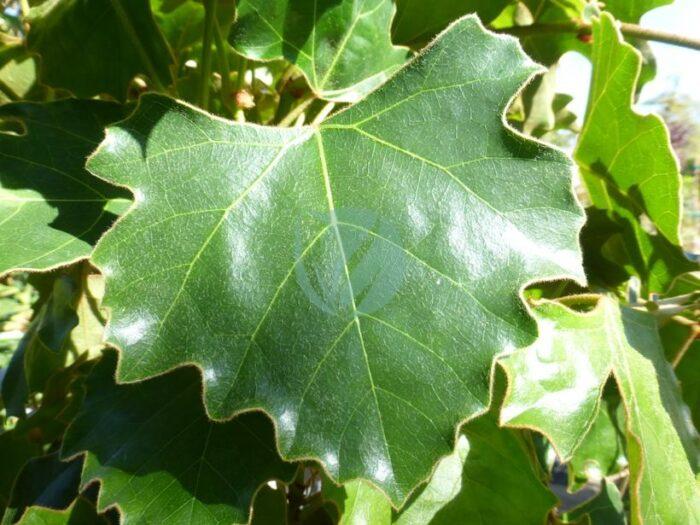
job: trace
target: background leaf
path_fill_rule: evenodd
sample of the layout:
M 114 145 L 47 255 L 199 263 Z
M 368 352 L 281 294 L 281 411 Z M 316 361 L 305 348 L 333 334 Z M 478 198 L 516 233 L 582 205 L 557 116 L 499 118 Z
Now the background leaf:
M 111 224 L 123 207 L 128 192 L 110 185 L 90 175 L 85 168 L 85 160 L 104 136 L 104 127 L 124 116 L 123 107 L 113 103 L 81 100 L 65 100 L 43 104 L 17 103 L 0 106 L 0 120 L 17 124 L 19 133 L 0 133 L 0 156 L 2 163 L 0 170 L 0 273 L 19 268 L 43 269 L 67 263 L 88 255 L 97 239 Z
M 97 514 L 94 504 L 83 497 L 78 497 L 66 510 L 56 510 L 37 506 L 29 507 L 20 521 L 20 525 L 106 525 L 110 522 Z
M 693 269 L 695 265 L 685 260 L 679 247 L 680 191 L 680 178 L 677 161 L 673 153 L 664 123 L 657 115 L 638 115 L 631 106 L 641 60 L 634 48 L 623 41 L 611 16 L 603 13 L 599 21 L 594 22 L 593 76 L 589 104 L 585 121 L 574 155 L 593 203 L 597 208 L 606 210 L 612 220 L 621 224 L 626 233 L 622 239 L 631 254 L 630 262 L 644 278 L 649 291 L 663 291 L 677 274 Z M 651 232 L 645 221 L 651 221 L 658 232 Z
M 441 31 L 452 21 L 470 13 L 476 13 L 484 24 L 491 22 L 512 0 L 464 0 L 457 2 L 450 0 L 436 0 L 429 2 L 421 0 L 396 0 L 397 12 L 392 29 L 393 37 L 396 42 L 407 44 L 419 44 L 424 43 Z
M 505 524 L 528 523 L 543 523 L 556 502 L 556 498 L 543 483 L 533 461 L 533 454 L 522 435 L 513 430 L 499 428 L 497 420 L 504 389 L 504 381 L 496 381 L 494 399 L 489 413 L 463 425 L 454 453 L 441 460 L 427 485 L 419 492 L 399 514 L 395 521 L 395 525 L 450 525 L 456 523 L 494 523 Z
M 28 35 L 27 43 L 29 50 L 40 55 L 40 71 L 41 81 L 49 86 L 68 90 L 78 97 L 87 98 L 101 94 L 108 94 L 120 101 L 126 100 L 128 84 L 139 74 L 146 75 L 154 87 L 168 86 L 171 82 L 170 66 L 172 58 L 169 48 L 153 19 L 148 1 L 107 0 L 57 0 L 43 3 L 31 11 L 30 18 L 31 30 Z
M 80 481 L 80 471 L 82 462 L 78 460 L 67 462 L 60 461 L 57 452 L 49 455 L 30 460 L 21 471 L 14 484 L 10 501 L 2 519 L 2 525 L 8 525 L 14 523 L 20 519 L 28 507 L 37 506 L 55 509 L 66 509 L 77 495 L 78 486 Z

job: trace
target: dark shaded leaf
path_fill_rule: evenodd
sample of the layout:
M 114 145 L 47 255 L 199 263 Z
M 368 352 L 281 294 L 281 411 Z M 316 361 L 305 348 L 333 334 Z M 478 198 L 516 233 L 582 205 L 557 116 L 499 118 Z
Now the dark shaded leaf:
M 94 480 L 101 482 L 98 511 L 117 503 L 124 523 L 247 523 L 254 494 L 262 483 L 274 478 L 286 481 L 293 476 L 296 466 L 282 462 L 275 449 L 272 426 L 267 418 L 259 413 L 243 414 L 226 423 L 210 422 L 202 407 L 200 377 L 194 368 L 182 368 L 170 374 L 134 385 L 115 385 L 114 378 L 116 355 L 110 351 L 103 357 L 86 381 L 87 394 L 78 415 L 66 433 L 62 451 L 64 458 L 86 453 L 82 479 L 83 487 Z

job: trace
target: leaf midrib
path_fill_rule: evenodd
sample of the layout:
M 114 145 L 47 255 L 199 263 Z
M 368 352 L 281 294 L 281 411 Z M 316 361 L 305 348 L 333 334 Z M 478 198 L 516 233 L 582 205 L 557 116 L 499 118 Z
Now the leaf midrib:
M 386 457 L 390 463 L 390 470 L 393 477 L 393 464 L 388 446 L 385 427 L 383 420 L 378 398 L 376 391 L 377 389 L 371 369 L 366 348 L 358 311 L 355 299 L 355 295 L 351 281 L 347 258 L 338 226 L 338 222 L 333 197 L 332 188 L 326 161 L 325 152 L 322 137 L 320 132 L 316 131 L 315 136 L 318 149 L 324 183 L 331 227 L 334 231 L 335 236 L 341 256 L 349 294 L 350 301 L 353 311 L 353 315 L 358 334 L 372 393 L 375 403 L 385 449 Z

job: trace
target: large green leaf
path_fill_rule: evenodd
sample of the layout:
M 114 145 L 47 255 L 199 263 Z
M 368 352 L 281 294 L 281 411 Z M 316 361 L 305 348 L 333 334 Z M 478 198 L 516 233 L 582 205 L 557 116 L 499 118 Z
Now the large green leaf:
M 405 48 L 393 46 L 390 37 L 390 26 L 395 8 L 391 0 L 241 0 L 238 5 L 238 15 L 230 36 L 230 42 L 239 53 L 256 60 L 285 59 L 295 64 L 303 71 L 315 93 L 327 100 L 349 102 L 358 100 L 381 84 L 407 60 L 409 51 Z
M 119 208 L 117 199 L 128 197 L 128 193 L 94 177 L 85 170 L 85 160 L 104 136 L 104 127 L 124 116 L 120 105 L 96 101 L 67 100 L 44 104 L 16 103 L 0 107 L 0 119 L 18 126 L 17 133 L 0 133 L 0 156 L 2 163 L 0 170 L 0 273 L 17 268 L 44 269 L 88 255 L 97 239 L 112 223 Z
M 668 133 L 662 120 L 656 115 L 639 115 L 632 107 L 633 94 L 641 62 L 638 52 L 623 41 L 610 14 L 603 13 L 598 21 L 594 22 L 593 76 L 586 119 L 574 154 L 594 205 L 608 212 L 613 219 L 632 229 L 623 242 L 634 244 L 641 260 L 636 266 L 644 266 L 652 275 L 648 286 L 651 291 L 663 291 L 675 273 L 689 270 L 690 263 L 682 264 L 682 252 L 675 245 L 679 244 L 680 208 L 680 177 L 677 162 L 670 145 Z M 658 232 L 650 233 L 643 223 L 647 216 Z
M 400 43 L 407 43 L 418 44 L 426 41 L 442 30 L 452 21 L 468 13 L 476 13 L 484 24 L 491 22 L 512 0 L 433 0 L 429 2 L 422 0 L 396 0 L 397 12 L 392 29 L 394 40 Z
M 686 418 L 672 370 L 664 358 L 654 318 L 648 314 L 620 306 L 611 299 L 601 298 L 597 307 L 588 314 L 577 313 L 557 303 L 545 302 L 536 308 L 540 337 L 532 346 L 514 353 L 501 361 L 510 378 L 510 386 L 501 414 L 502 423 L 533 428 L 547 435 L 565 460 L 589 430 L 596 416 L 601 388 L 611 372 L 619 387 L 626 414 L 627 454 L 630 461 L 633 523 L 695 523 L 700 517 L 700 496 L 688 458 L 695 464 L 698 452 L 692 436 L 686 431 Z
M 84 452 L 86 456 L 82 477 L 83 487 L 96 479 L 102 483 L 97 505 L 100 511 L 117 504 L 124 523 L 163 523 L 170 522 L 200 524 L 247 523 L 251 501 L 260 484 L 272 478 L 287 480 L 294 475 L 295 465 L 282 462 L 275 449 L 272 424 L 260 413 L 242 415 L 224 423 L 212 422 L 206 416 L 202 407 L 200 377 L 193 368 L 182 368 L 170 374 L 134 385 L 118 385 L 114 383 L 115 355 L 109 352 L 97 365 L 86 381 L 87 394 L 80 411 L 65 435 L 62 453 L 66 458 Z
M 29 49 L 41 56 L 40 80 L 52 87 L 67 89 L 79 97 L 88 98 L 95 95 L 106 93 L 121 101 L 126 100 L 128 85 L 134 77 L 140 74 L 146 75 L 154 86 L 168 86 L 171 81 L 170 65 L 172 61 L 171 53 L 166 42 L 155 23 L 147 1 L 121 0 L 56 0 L 42 3 L 31 11 L 30 21 L 31 27 L 27 39 Z
M 504 348 L 522 346 L 534 338 L 534 326 L 517 293 L 526 282 L 564 275 L 583 280 L 577 237 L 583 216 L 571 192 L 571 165 L 562 153 L 517 135 L 504 127 L 503 112 L 514 92 L 537 70 L 512 39 L 489 35 L 472 16 L 458 22 L 390 82 L 353 107 L 316 126 L 281 130 L 226 122 L 161 96 L 143 96 L 134 117 L 109 129 L 106 140 L 89 162 L 89 169 L 108 180 L 130 187 L 137 198 L 132 210 L 101 240 L 93 259 L 108 279 L 104 303 L 112 312 L 109 340 L 123 350 L 118 375 L 122 381 L 138 380 L 189 362 L 202 368 L 208 412 L 217 419 L 239 411 L 262 406 L 278 423 L 278 445 L 287 458 L 318 457 L 337 481 L 361 477 L 375 481 L 398 504 L 452 446 L 456 423 L 486 409 L 492 357 Z

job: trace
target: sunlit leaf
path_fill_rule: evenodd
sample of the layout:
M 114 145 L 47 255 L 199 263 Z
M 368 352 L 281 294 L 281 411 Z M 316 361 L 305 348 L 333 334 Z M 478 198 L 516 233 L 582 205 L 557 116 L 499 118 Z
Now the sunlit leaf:
M 625 233 L 622 241 L 628 248 L 630 263 L 644 279 L 649 291 L 664 291 L 676 274 L 691 270 L 696 266 L 683 259 L 682 250 L 678 247 L 681 203 L 679 190 L 681 182 L 677 162 L 670 145 L 668 133 L 662 120 L 656 115 L 639 115 L 632 107 L 633 94 L 638 75 L 641 60 L 636 50 L 621 39 L 612 17 L 605 13 L 594 23 L 593 76 L 588 110 L 575 155 L 593 203 L 597 208 L 605 210 L 613 221 L 620 223 Z

